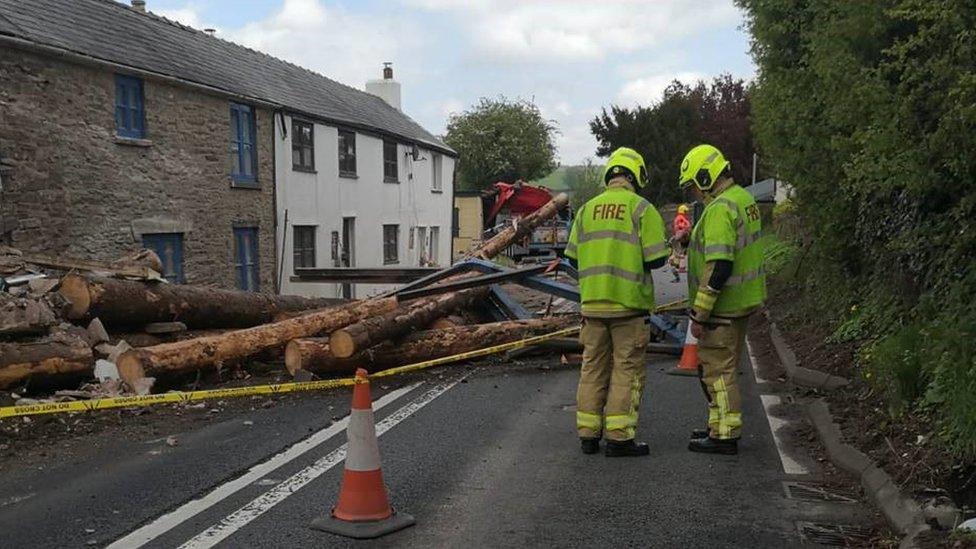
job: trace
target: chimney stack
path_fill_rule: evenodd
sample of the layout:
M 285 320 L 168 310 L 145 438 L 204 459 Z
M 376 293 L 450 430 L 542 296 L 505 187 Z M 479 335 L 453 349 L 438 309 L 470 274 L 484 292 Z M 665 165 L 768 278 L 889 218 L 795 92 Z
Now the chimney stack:
M 207 28 L 203 31 L 207 34 L 211 36 L 215 36 L 216 30 L 217 29 L 211 28 Z
M 135 10 L 142 13 L 146 13 L 146 0 L 131 0 L 131 7 Z
M 398 110 L 401 110 L 401 85 L 393 77 L 393 73 L 392 62 L 383 62 L 382 79 L 372 80 L 366 82 L 365 91 L 379 97 Z

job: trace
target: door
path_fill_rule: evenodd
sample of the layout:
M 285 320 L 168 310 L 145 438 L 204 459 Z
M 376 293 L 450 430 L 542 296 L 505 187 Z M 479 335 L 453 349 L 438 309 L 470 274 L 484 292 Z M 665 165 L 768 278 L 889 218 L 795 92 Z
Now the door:
M 154 251 L 159 257 L 163 266 L 162 276 L 171 283 L 184 283 L 183 258 L 183 233 L 153 233 L 142 235 L 143 247 Z
M 235 271 L 238 288 L 242 290 L 256 292 L 260 289 L 259 277 L 258 234 L 257 228 L 252 227 L 234 228 L 234 247 Z
M 341 267 L 350 268 L 355 266 L 355 252 L 354 248 L 355 236 L 355 217 L 344 217 L 343 222 L 341 240 Z M 347 283 L 341 285 L 342 297 L 352 299 L 354 296 L 353 286 Z

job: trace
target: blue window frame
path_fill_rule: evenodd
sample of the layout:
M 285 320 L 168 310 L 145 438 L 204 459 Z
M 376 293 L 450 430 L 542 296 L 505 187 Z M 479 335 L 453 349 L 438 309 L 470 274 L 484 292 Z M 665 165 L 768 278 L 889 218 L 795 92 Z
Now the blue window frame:
M 258 229 L 253 227 L 234 228 L 234 248 L 235 270 L 238 286 L 241 290 L 257 292 L 260 288 L 258 242 Z
M 183 233 L 154 233 L 142 235 L 143 247 L 155 251 L 161 260 L 163 267 L 163 277 L 173 283 L 185 283 L 183 264 Z
M 143 82 L 141 78 L 116 74 L 115 79 L 115 119 L 117 136 L 142 139 L 146 137 L 143 89 Z
M 233 182 L 239 186 L 257 188 L 257 162 L 255 142 L 255 113 L 253 108 L 247 105 L 232 103 L 230 108 L 232 177 Z

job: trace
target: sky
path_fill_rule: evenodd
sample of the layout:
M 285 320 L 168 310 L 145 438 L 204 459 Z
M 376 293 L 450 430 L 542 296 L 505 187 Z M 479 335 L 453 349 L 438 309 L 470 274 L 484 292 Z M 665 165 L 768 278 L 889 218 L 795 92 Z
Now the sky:
M 450 115 L 463 112 L 484 97 L 502 96 L 535 102 L 545 117 L 555 122 L 560 132 L 556 140 L 561 164 L 577 164 L 595 156 L 596 143 L 587 124 L 606 106 L 652 105 L 673 78 L 689 82 L 726 73 L 749 80 L 756 70 L 748 53 L 749 39 L 743 27 L 743 14 L 728 0 L 154 0 L 147 0 L 148 10 L 196 28 L 215 28 L 218 36 L 305 67 L 359 89 L 369 79 L 380 78 L 383 62 L 393 62 L 396 79 L 402 84 L 403 111 L 435 134 L 443 134 Z

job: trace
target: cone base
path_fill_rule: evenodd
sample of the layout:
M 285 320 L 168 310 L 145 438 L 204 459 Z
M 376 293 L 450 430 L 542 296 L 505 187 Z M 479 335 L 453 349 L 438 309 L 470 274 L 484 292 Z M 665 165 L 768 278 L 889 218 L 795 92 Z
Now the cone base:
M 676 367 L 666 373 L 669 375 L 683 376 L 692 377 L 698 377 L 698 369 L 685 369 L 678 367 Z
M 414 516 L 394 511 L 393 515 L 386 519 L 378 521 L 366 521 L 356 522 L 340 520 L 330 515 L 313 520 L 309 528 L 356 539 L 373 539 L 410 527 L 416 523 Z

